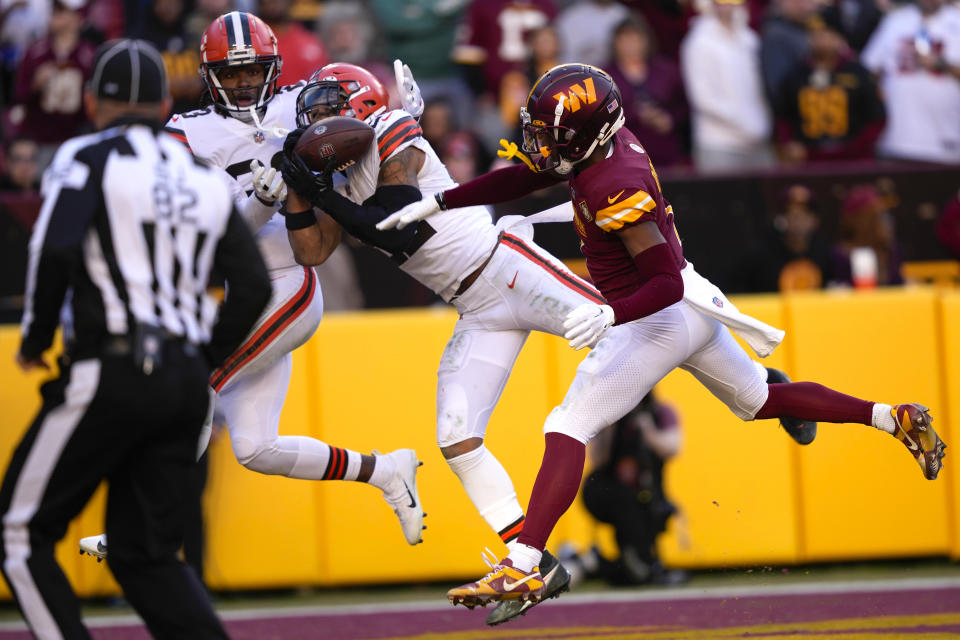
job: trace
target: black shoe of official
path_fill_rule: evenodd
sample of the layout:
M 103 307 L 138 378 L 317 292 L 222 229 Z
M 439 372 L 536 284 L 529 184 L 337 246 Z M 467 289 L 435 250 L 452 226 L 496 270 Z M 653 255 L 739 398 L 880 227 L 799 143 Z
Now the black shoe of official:
M 796 418 L 780 416 L 780 423 L 786 432 L 800 445 L 808 445 L 815 439 L 817 432 L 817 422 L 813 421 L 804 421 Z M 768 384 L 774 384 L 787 383 L 791 382 L 790 378 L 782 371 L 774 368 L 766 367 Z
M 493 626 L 506 622 L 520 615 L 526 615 L 527 610 L 546 599 L 558 597 L 562 592 L 569 590 L 571 576 L 558 559 L 548 551 L 544 549 L 539 566 L 544 583 L 544 595 L 539 601 L 514 599 L 508 600 L 501 600 L 493 611 L 486 617 L 486 624 Z

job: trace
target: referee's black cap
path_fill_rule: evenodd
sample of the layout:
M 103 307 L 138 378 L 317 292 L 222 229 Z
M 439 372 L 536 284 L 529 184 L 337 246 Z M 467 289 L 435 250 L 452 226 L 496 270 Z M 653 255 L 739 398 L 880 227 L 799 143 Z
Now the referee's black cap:
M 168 84 L 163 59 L 155 47 L 147 41 L 135 39 L 119 39 L 104 43 L 98 48 L 92 73 L 89 83 L 89 88 L 97 97 L 131 104 L 160 103 L 168 94 Z

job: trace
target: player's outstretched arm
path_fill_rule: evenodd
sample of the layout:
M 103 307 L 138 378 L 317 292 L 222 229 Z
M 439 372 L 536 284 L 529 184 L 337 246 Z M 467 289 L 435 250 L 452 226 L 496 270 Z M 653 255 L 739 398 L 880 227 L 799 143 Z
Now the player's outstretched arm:
M 548 187 L 566 179 L 547 172 L 536 173 L 521 163 L 487 173 L 457 187 L 421 199 L 390 215 L 377 225 L 377 229 L 382 230 L 396 228 L 401 229 L 412 223 L 425 218 L 441 210 L 505 202 L 516 199 L 543 188 Z
M 341 226 L 324 213 L 316 215 L 311 204 L 293 191 L 290 191 L 283 210 L 287 221 L 288 239 L 297 263 L 306 266 L 316 266 L 326 261 L 339 244 L 342 233 Z

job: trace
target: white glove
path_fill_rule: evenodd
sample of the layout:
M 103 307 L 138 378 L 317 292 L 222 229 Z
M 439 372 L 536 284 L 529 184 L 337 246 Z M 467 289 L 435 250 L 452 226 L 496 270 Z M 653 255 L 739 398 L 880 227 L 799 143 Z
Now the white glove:
M 399 59 L 395 59 L 394 64 L 395 78 L 403 109 L 409 113 L 415 118 L 419 118 L 422 114 L 424 110 L 424 104 L 418 84 L 414 79 L 411 71 L 408 65 L 402 63 Z
M 580 305 L 568 313 L 564 321 L 564 327 L 567 331 L 564 336 L 569 342 L 570 347 L 576 350 L 586 347 L 593 347 L 607 328 L 612 325 L 615 319 L 613 309 L 607 305 L 588 304 Z
M 286 199 L 287 195 L 287 189 L 280 173 L 273 167 L 268 168 L 256 159 L 251 161 L 250 168 L 253 174 L 253 182 L 254 194 L 263 204 L 270 205 L 274 204 L 278 200 L 282 201 Z
M 441 210 L 440 205 L 435 196 L 429 195 L 416 202 L 409 204 L 385 218 L 381 222 L 377 223 L 376 228 L 381 231 L 394 228 L 401 229 L 410 224 L 428 217 Z

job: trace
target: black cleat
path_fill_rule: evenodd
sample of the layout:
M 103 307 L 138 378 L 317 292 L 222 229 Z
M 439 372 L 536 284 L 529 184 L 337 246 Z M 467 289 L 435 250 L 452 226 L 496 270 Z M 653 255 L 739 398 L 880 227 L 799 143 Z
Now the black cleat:
M 800 445 L 807 445 L 813 442 L 817 433 L 817 422 L 813 421 L 804 421 L 796 418 L 781 416 L 779 420 L 781 425 L 788 434 L 792 438 Z M 779 384 L 791 382 L 790 378 L 782 371 L 774 368 L 766 367 L 768 384 Z
M 571 575 L 555 556 L 545 549 L 539 565 L 544 582 L 544 595 L 539 601 L 514 599 L 510 600 L 501 600 L 486 618 L 486 623 L 491 626 L 497 625 L 513 619 L 519 615 L 526 615 L 527 610 L 546 599 L 559 597 L 560 593 L 569 591 Z

